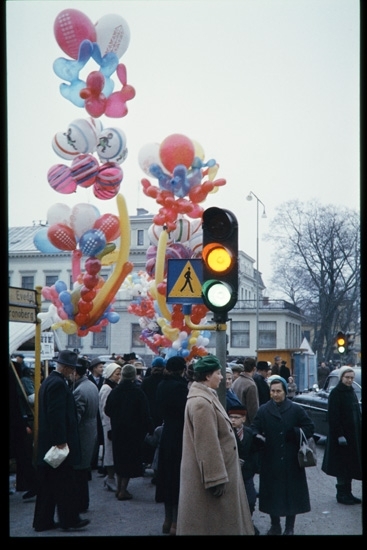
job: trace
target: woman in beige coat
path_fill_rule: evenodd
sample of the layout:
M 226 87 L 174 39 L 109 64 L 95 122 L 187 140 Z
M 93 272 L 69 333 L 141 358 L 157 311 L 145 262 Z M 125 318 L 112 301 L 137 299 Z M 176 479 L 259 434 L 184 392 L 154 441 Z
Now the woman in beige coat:
M 178 512 L 177 527 L 177 535 L 254 535 L 254 529 L 243 482 L 238 456 L 236 440 L 231 422 L 217 395 L 216 391 L 222 379 L 221 366 L 217 358 L 209 355 L 199 359 L 194 365 L 194 381 L 189 390 L 185 412 Z

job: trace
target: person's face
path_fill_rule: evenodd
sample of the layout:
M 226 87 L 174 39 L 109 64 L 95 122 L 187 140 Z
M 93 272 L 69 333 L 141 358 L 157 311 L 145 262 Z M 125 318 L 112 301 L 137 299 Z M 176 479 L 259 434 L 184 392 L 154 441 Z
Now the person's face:
M 280 366 L 282 362 L 282 358 L 280 358 L 276 360 L 276 363 Z
M 229 373 L 226 373 L 226 387 L 227 389 L 231 388 L 231 387 L 233 380 L 233 375 Z
M 95 377 L 99 377 L 102 376 L 103 372 L 103 364 L 99 364 L 95 366 L 93 370 L 93 373 Z
M 241 427 L 245 422 L 246 420 L 246 416 L 244 415 L 240 415 L 242 416 L 235 414 L 231 415 L 230 414 L 229 417 L 232 423 L 233 428 L 237 429 Z
M 110 378 L 111 380 L 117 383 L 120 381 L 121 377 L 121 369 L 119 368 L 114 371 Z
M 221 373 L 221 368 L 217 370 L 212 372 L 207 375 L 207 379 L 206 381 L 208 386 L 212 389 L 218 389 L 218 388 L 223 377 Z
M 232 374 L 233 378 L 233 381 L 237 379 L 240 375 L 240 372 L 238 371 L 233 371 L 233 376 Z
M 64 365 L 64 368 L 63 373 L 66 379 L 72 382 L 75 380 L 76 373 L 76 369 L 73 368 L 68 366 Z
M 344 373 L 341 379 L 342 383 L 346 385 L 347 386 L 352 386 L 355 376 L 355 374 L 356 373 L 347 371 L 347 372 Z
M 283 387 L 282 383 L 275 383 L 271 385 L 270 390 L 270 394 L 271 400 L 272 398 L 274 402 L 279 403 L 285 400 L 286 394 Z

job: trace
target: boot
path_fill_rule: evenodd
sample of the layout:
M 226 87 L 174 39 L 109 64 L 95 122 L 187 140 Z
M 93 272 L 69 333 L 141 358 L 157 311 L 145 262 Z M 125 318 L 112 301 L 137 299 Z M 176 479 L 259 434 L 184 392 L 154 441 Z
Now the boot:
M 280 518 L 279 516 L 270 516 L 271 520 L 271 526 L 267 533 L 267 535 L 281 535 L 281 531 Z
M 121 490 L 122 479 L 120 475 L 116 475 L 117 480 L 115 496 L 118 497 L 119 494 Z
M 127 488 L 130 478 L 121 478 L 121 487 L 119 492 L 117 496 L 117 499 L 121 501 L 128 500 L 132 499 L 132 495 L 128 490 L 127 492 Z
M 359 504 L 362 502 L 361 499 L 360 499 L 356 497 L 352 494 L 352 480 L 348 481 L 344 484 L 346 494 L 353 500 L 354 504 Z
M 286 516 L 285 529 L 283 533 L 283 535 L 294 535 L 294 528 L 295 520 L 295 516 L 291 515 L 293 516 Z
M 337 484 L 336 486 L 337 492 L 336 498 L 337 502 L 346 505 L 352 505 L 356 504 L 356 503 L 351 493 L 348 493 L 346 489 L 346 485 Z

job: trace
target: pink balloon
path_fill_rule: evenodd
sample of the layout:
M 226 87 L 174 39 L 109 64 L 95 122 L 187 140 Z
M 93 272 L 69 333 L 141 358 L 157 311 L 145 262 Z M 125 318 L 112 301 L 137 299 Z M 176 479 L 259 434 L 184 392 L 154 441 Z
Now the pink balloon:
M 83 40 L 88 40 L 95 43 L 97 35 L 95 27 L 91 20 L 84 14 L 80 11 L 75 9 L 65 9 L 59 13 L 54 22 L 54 33 L 57 43 L 63 51 L 73 59 L 78 59 L 79 47 Z
M 181 134 L 172 134 L 163 141 L 160 146 L 160 158 L 162 163 L 169 172 L 173 172 L 174 168 L 178 165 L 182 164 L 188 168 L 189 168 L 194 160 L 195 150 L 193 142 L 187 137 Z
M 47 178 L 50 185 L 54 190 L 60 193 L 65 194 L 70 194 L 76 191 L 77 184 L 71 174 L 71 170 L 68 166 L 61 164 L 56 164 L 50 168 L 47 174 Z

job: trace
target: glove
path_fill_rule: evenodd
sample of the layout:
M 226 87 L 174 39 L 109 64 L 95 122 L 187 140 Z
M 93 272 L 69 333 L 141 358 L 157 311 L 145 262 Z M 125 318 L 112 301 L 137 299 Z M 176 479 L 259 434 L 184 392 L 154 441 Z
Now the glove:
M 110 441 L 112 441 L 112 430 L 110 430 L 107 432 L 107 436 Z
M 347 446 L 348 444 L 346 438 L 344 436 L 340 436 L 339 438 L 338 436 L 338 444 L 341 446 Z
M 220 485 L 210 487 L 209 490 L 215 497 L 219 497 L 223 495 L 225 491 L 225 484 L 218 484 Z
M 265 437 L 263 435 L 259 434 L 258 434 L 256 435 L 255 436 L 255 440 L 256 442 L 264 444 L 266 441 Z

